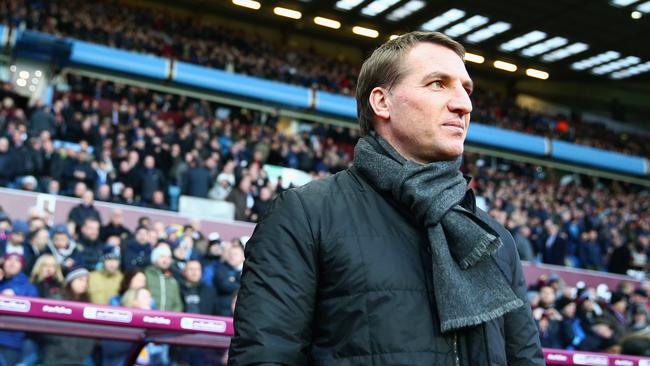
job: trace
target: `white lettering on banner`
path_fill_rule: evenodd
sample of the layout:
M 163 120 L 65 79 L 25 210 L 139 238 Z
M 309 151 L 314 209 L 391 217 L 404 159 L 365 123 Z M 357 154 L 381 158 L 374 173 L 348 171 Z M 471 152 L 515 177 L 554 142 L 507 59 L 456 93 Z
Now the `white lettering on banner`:
M 62 306 L 55 306 L 45 305 L 41 308 L 43 312 L 70 315 L 72 314 L 72 310 L 73 309 Z
M 0 299 L 0 310 L 4 310 L 6 311 L 26 313 L 30 311 L 31 307 L 31 302 L 26 300 L 4 298 L 6 299 Z
M 638 366 L 650 366 L 650 360 L 639 360 L 639 362 Z
M 181 328 L 185 329 L 206 331 L 210 332 L 221 333 L 225 332 L 226 328 L 226 323 L 223 321 L 203 319 L 183 317 L 180 323 Z
M 578 365 L 606 366 L 610 365 L 609 364 L 609 360 L 608 356 L 593 355 L 577 353 L 573 355 L 573 362 Z
M 568 361 L 568 357 L 567 356 L 563 354 L 558 354 L 550 353 L 548 354 L 547 355 L 547 360 L 552 361 Z
M 165 325 L 169 325 L 171 324 L 171 320 L 167 318 L 163 317 L 153 316 L 155 317 L 148 316 L 144 316 L 143 318 L 143 322 L 147 323 L 160 324 Z
M 619 359 L 614 361 L 614 365 L 619 366 L 634 366 L 634 362 L 630 360 L 623 360 Z
M 132 319 L 132 312 L 128 311 L 120 310 L 107 309 L 91 307 L 85 307 L 83 313 L 84 318 L 89 319 L 97 320 L 118 322 L 125 323 L 130 323 Z

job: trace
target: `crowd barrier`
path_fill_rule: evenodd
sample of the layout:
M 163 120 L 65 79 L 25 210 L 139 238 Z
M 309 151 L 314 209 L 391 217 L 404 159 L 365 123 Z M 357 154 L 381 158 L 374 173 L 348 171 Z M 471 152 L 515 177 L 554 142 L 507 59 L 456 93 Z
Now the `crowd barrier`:
M 66 38 L 65 40 L 71 47 L 69 62 L 76 65 L 107 70 L 157 80 L 163 80 L 179 84 L 246 98 L 251 98 L 265 102 L 324 113 L 352 119 L 356 119 L 356 103 L 354 98 L 244 75 L 240 75 L 183 62 L 174 62 L 170 59 L 127 51 Z M 473 126 L 469 131 L 467 143 L 483 145 L 559 160 L 637 176 L 650 176 L 650 162 L 645 157 L 629 156 L 612 152 L 520 133 L 472 122 Z M 44 43 L 51 42 L 52 35 L 25 30 L 17 33 L 14 38 L 28 38 L 35 43 L 40 37 Z M 31 55 L 41 59 L 49 55 Z M 7 33 L 3 26 L 0 33 Z M 20 50 L 13 49 L 14 54 Z
M 130 308 L 36 298 L 0 296 L 0 329 L 25 331 L 129 341 L 134 342 L 135 348 L 130 354 L 137 354 L 146 342 L 164 343 L 184 346 L 207 347 L 222 349 L 229 347 L 229 338 L 234 335 L 234 326 L 231 318 L 208 316 L 196 314 L 152 310 L 148 311 Z M 650 366 L 650 357 L 641 357 L 548 349 L 544 349 L 544 354 L 547 365 L 642 366 Z

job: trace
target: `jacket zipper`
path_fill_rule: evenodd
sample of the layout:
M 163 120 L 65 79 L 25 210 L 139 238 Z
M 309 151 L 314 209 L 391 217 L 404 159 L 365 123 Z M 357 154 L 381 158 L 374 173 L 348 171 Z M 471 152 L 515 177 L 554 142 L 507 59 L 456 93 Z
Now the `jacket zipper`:
M 455 361 L 456 366 L 460 366 L 460 359 L 458 349 L 458 337 L 457 333 L 454 333 L 453 342 L 453 349 L 454 353 Z
M 159 311 L 160 310 L 167 310 L 166 307 L 166 285 L 164 279 L 164 274 L 159 274 L 159 281 L 161 289 L 161 303 Z

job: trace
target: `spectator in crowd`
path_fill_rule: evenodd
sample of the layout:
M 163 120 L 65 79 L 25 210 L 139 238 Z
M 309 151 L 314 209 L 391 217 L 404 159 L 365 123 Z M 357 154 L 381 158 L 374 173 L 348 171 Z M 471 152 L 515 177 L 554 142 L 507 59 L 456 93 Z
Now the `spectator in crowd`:
M 30 282 L 35 285 L 38 291 L 39 297 L 57 299 L 62 299 L 63 295 L 63 288 L 64 278 L 62 272 L 61 267 L 52 254 L 42 254 L 36 261 L 30 277 Z
M 133 346 L 131 342 L 105 340 L 101 342 L 102 354 L 102 366 L 118 366 L 123 365 L 126 358 Z M 163 366 L 169 364 L 169 347 L 165 345 L 157 345 L 153 343 L 147 343 L 139 354 L 135 361 L 137 365 Z M 130 289 L 125 292 L 120 303 L 121 306 L 143 310 L 151 310 L 152 296 L 151 292 L 145 288 L 139 288 L 135 289 Z
M 69 336 L 49 335 L 43 335 L 42 348 L 43 346 L 42 359 L 43 364 L 64 365 L 83 365 L 91 354 L 95 345 L 95 339 Z M 66 274 L 64 282 L 65 286 L 64 293 L 64 299 L 70 301 L 89 302 L 88 287 L 88 279 L 89 273 L 87 269 L 81 266 L 75 266 Z
M 167 185 L 166 180 L 162 172 L 155 167 L 155 159 L 151 154 L 144 157 L 144 164 L 139 173 L 140 189 L 139 193 L 144 204 L 152 204 L 154 200 L 154 192 L 161 191 L 163 192 L 167 190 Z
M 628 299 L 626 294 L 618 292 L 616 292 L 611 294 L 609 306 L 607 308 L 612 320 L 611 325 L 614 329 L 617 334 L 622 338 L 626 333 L 626 329 L 630 322 L 630 321 L 627 317 Z
M 29 228 L 27 223 L 21 220 L 17 220 L 12 223 L 11 232 L 8 236 L 8 240 L 5 243 L 5 245 L 0 245 L 0 255 L 4 256 L 6 254 L 15 253 L 20 255 L 23 259 L 23 264 L 22 269 L 25 274 L 29 274 L 36 259 L 34 253 L 29 244 L 26 240 L 29 236 Z
M 152 243 L 149 242 L 149 230 L 143 226 L 139 226 L 135 231 L 134 238 L 128 240 L 122 257 L 122 269 L 128 271 L 137 268 L 145 269 L 151 262 Z
M 222 261 L 222 257 L 223 249 L 220 234 L 217 232 L 213 232 L 208 235 L 208 244 L 205 255 L 201 261 L 203 270 L 202 273 L 202 282 L 210 287 L 214 287 L 214 277 L 216 272 Z
M 120 238 L 123 243 L 131 236 L 131 232 L 123 225 L 123 210 L 119 208 L 115 208 L 111 211 L 111 215 L 107 224 L 101 228 L 100 235 L 100 239 L 105 242 L 109 236 L 116 236 Z
M 56 132 L 56 122 L 54 116 L 46 108 L 44 104 L 39 101 L 36 105 L 29 119 L 29 134 L 33 136 L 40 135 L 42 131 L 47 131 L 50 135 L 54 135 Z
M 122 278 L 117 294 L 110 299 L 109 302 L 110 305 L 118 306 L 121 304 L 121 300 L 123 296 L 128 290 L 135 289 L 146 288 L 146 276 L 143 269 L 136 268 L 125 272 Z M 151 308 L 156 308 L 153 304 Z
M 624 339 L 621 346 L 621 353 L 626 355 L 641 356 L 650 356 L 650 333 L 646 332 L 641 333 L 636 333 L 629 336 Z
M 99 212 L 94 206 L 94 195 L 92 191 L 89 190 L 84 192 L 82 198 L 82 202 L 74 207 L 70 212 L 67 219 L 73 221 L 80 228 L 88 218 L 94 218 L 97 222 L 101 222 L 101 217 Z
M 217 200 L 224 201 L 228 197 L 232 190 L 232 186 L 229 181 L 228 177 L 221 173 L 217 178 L 217 180 L 213 187 L 208 194 L 209 198 Z M 233 180 L 234 182 L 234 175 Z
M 53 227 L 51 235 L 51 240 L 48 244 L 48 248 L 46 249 L 46 253 L 52 254 L 64 272 L 76 265 L 83 265 L 83 260 L 82 255 L 77 247 L 77 243 L 71 237 L 65 224 L 59 224 Z
M 181 190 L 182 194 L 202 198 L 207 198 L 209 190 L 211 186 L 212 178 L 211 180 L 210 172 L 206 167 L 203 161 L 200 158 L 194 157 L 188 162 L 190 168 L 183 174 L 181 184 Z
M 228 196 L 226 197 L 226 201 L 233 203 L 235 207 L 235 220 L 246 220 L 250 214 L 250 209 L 252 206 L 251 183 L 251 179 L 247 176 L 243 176 L 240 180 L 236 188 L 232 190 Z
M 256 198 L 251 211 L 250 221 L 257 222 L 267 213 L 271 206 L 272 202 L 272 194 L 271 190 L 267 187 L 262 187 L 258 198 Z
M 110 299 L 117 295 L 123 278 L 123 275 L 119 268 L 120 264 L 120 248 L 106 245 L 104 248 L 102 257 L 101 257 L 103 268 L 92 271 L 89 276 L 89 288 L 88 292 L 91 302 L 97 304 L 108 304 Z
M 214 278 L 214 286 L 217 291 L 219 303 L 220 314 L 224 316 L 232 316 L 230 305 L 234 294 L 239 290 L 241 282 L 241 276 L 244 260 L 244 250 L 241 244 L 237 241 L 233 241 L 229 247 L 225 250 L 225 261 L 218 268 Z
M 534 261 L 534 253 L 533 249 L 532 244 L 529 239 L 531 232 L 530 228 L 526 225 L 522 225 L 513 229 L 513 237 L 514 237 L 520 259 L 524 261 Z
M 35 257 L 39 257 L 47 248 L 50 238 L 49 230 L 46 226 L 41 228 L 39 228 L 32 232 L 29 238 L 29 242 L 31 251 Z
M 555 307 L 559 311 L 562 318 L 560 325 L 560 332 L 559 339 L 562 349 L 577 350 L 587 335 L 580 322 L 576 317 L 577 304 L 571 298 L 564 296 L 557 300 Z
M 173 276 L 169 269 L 172 263 L 172 253 L 170 247 L 166 244 L 159 243 L 151 252 L 151 261 L 152 265 L 148 266 L 145 271 L 147 285 L 159 310 L 178 311 L 183 311 L 183 306 L 181 297 L 179 284 Z
M 78 241 L 81 255 L 83 259 L 83 265 L 89 270 L 93 270 L 96 268 L 102 254 L 103 248 L 103 243 L 101 242 L 99 237 L 100 233 L 100 222 L 94 217 L 87 217 L 83 222 L 80 229 L 79 242 Z
M 12 157 L 9 151 L 10 148 L 9 141 L 6 137 L 0 135 L 0 186 L 8 186 L 12 181 L 14 177 L 12 170 Z
M 206 285 L 201 281 L 202 273 L 202 267 L 200 261 L 196 260 L 189 260 L 186 265 L 183 271 L 183 279 L 181 282 L 181 290 L 185 312 L 194 313 L 198 313 L 208 315 L 219 315 L 219 308 L 215 289 Z
M 14 253 L 8 253 L 3 256 L 2 272 L 0 270 L 0 295 L 7 296 L 11 296 L 15 295 L 19 296 L 38 297 L 38 290 L 30 283 L 28 277 L 22 272 L 24 264 L 24 259 L 20 254 Z M 22 343 L 25 337 L 25 333 L 23 332 L 0 330 L 0 361 L 7 365 L 16 365 L 22 358 Z

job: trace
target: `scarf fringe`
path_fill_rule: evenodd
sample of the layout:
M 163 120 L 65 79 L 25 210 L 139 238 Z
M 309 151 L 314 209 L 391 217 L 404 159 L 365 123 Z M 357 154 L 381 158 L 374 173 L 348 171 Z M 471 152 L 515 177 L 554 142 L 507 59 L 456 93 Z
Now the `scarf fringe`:
M 465 270 L 482 260 L 489 258 L 491 254 L 495 252 L 502 244 L 502 241 L 497 237 L 491 234 L 486 234 L 486 236 L 482 238 L 468 255 L 459 262 L 459 265 L 462 270 Z
M 515 300 L 507 303 L 491 311 L 479 315 L 446 320 L 441 322 L 441 329 L 443 333 L 447 332 L 451 330 L 455 330 L 466 327 L 473 326 L 498 318 L 509 312 L 514 310 L 524 305 L 523 301 L 518 298 Z

